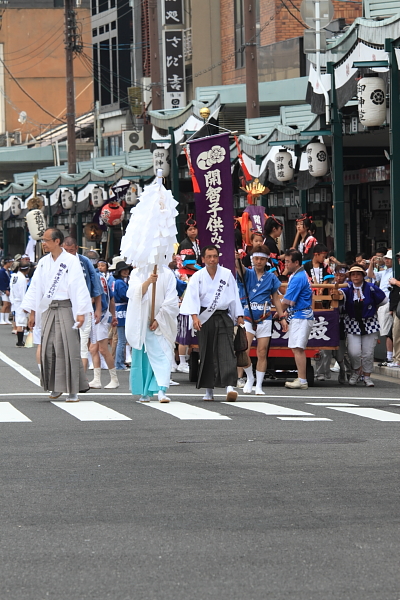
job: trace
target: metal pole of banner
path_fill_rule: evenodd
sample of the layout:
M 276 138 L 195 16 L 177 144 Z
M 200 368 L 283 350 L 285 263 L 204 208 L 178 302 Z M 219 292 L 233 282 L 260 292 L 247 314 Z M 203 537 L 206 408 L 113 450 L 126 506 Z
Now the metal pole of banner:
M 345 221 L 344 206 L 343 164 L 343 140 L 341 115 L 337 106 L 337 102 L 335 82 L 334 63 L 328 61 L 327 66 L 327 70 L 331 77 L 331 129 L 332 151 L 332 181 L 333 203 L 334 229 L 334 246 L 336 257 L 339 261 L 344 262 L 345 258 L 345 240 L 344 225 Z
M 390 67 L 390 126 L 389 130 L 390 134 L 390 189 L 391 211 L 391 239 L 393 256 L 400 251 L 400 204 L 398 200 L 400 196 L 400 171 L 398 166 L 400 157 L 400 115 L 399 98 L 400 94 L 399 75 L 399 69 L 395 49 L 395 41 L 388 38 L 385 42 L 385 51 L 389 53 Z M 396 258 L 393 261 L 393 274 L 396 279 L 400 279 L 400 267 Z
M 171 167 L 171 187 L 172 193 L 175 199 L 178 203 L 178 214 L 176 218 L 176 225 L 178 234 L 178 238 L 180 241 L 182 232 L 180 217 L 180 202 L 179 179 L 179 168 L 177 158 L 177 154 L 175 140 L 174 131 L 173 127 L 169 127 L 168 132 L 170 137 L 171 145 L 170 157 Z

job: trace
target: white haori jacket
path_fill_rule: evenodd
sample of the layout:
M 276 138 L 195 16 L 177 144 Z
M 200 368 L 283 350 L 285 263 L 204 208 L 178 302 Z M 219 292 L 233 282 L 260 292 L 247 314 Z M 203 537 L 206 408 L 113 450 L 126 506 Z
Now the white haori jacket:
M 28 284 L 28 280 L 22 272 L 18 271 L 17 273 L 12 273 L 10 281 L 10 301 L 12 305 L 12 311 L 18 311 L 24 298 L 27 288 Z
M 75 321 L 78 315 L 86 315 L 92 312 L 92 303 L 80 263 L 79 258 L 68 253 L 64 250 L 55 261 L 50 253 L 40 259 L 22 303 L 21 308 L 27 312 L 35 311 L 35 327 L 40 328 L 42 313 L 46 311 L 53 300 L 71 300 L 72 310 Z
M 240 299 L 236 282 L 230 270 L 219 265 L 213 280 L 205 267 L 191 276 L 180 309 L 180 313 L 189 316 L 195 314 L 199 316 L 199 320 L 203 324 L 209 319 L 216 310 L 227 310 L 232 321 L 236 324 L 238 317 L 243 316 L 243 309 Z M 200 314 L 201 307 L 207 308 Z M 192 327 L 191 318 L 190 320 L 190 327 Z
M 169 268 L 164 266 L 158 274 L 155 299 L 155 318 L 158 323 L 157 329 L 153 332 L 157 337 L 164 352 L 170 358 L 177 335 L 177 317 L 179 313 L 179 304 L 176 286 L 176 279 L 173 273 Z M 126 338 L 131 347 L 139 351 L 146 343 L 146 335 L 149 331 L 152 294 L 152 283 L 146 293 L 142 296 L 142 285 L 148 276 L 134 269 L 131 274 L 127 294 L 128 300 L 125 329 Z

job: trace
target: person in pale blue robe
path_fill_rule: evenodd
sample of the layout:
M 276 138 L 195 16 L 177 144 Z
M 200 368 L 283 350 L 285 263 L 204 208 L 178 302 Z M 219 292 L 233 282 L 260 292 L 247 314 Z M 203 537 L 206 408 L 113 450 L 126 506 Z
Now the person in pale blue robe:
M 134 269 L 131 275 L 127 296 L 129 300 L 127 310 L 125 331 L 128 342 L 132 348 L 132 359 L 130 377 L 130 388 L 133 395 L 140 395 L 140 402 L 149 402 L 151 397 L 156 393 L 160 402 L 169 402 L 166 392 L 169 387 L 174 345 L 177 333 L 177 319 L 179 308 L 175 277 L 170 269 L 163 267 L 157 275 L 152 274 L 148 277 Z M 150 323 L 152 292 L 153 285 L 156 285 L 154 320 Z

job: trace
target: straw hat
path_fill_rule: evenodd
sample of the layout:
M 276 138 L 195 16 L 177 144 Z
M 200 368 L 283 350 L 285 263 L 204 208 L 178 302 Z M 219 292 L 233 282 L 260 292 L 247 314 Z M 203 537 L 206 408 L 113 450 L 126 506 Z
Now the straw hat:
M 110 265 L 108 270 L 110 271 L 115 270 L 118 263 L 122 261 L 123 261 L 123 257 L 119 256 L 112 258 L 112 260 L 111 265 Z
M 365 271 L 361 266 L 355 265 L 349 269 L 348 274 L 349 275 L 354 272 L 361 272 L 365 278 L 366 275 L 366 273 Z

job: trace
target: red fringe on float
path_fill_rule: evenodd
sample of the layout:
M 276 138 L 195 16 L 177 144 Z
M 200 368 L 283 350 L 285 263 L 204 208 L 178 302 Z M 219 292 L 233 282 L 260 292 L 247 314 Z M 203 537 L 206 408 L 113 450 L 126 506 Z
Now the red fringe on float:
M 195 174 L 187 148 L 184 148 L 184 152 L 186 157 L 190 175 L 192 180 L 193 189 L 194 193 L 200 193 L 200 188 Z
M 238 154 L 238 158 L 246 181 L 251 181 L 252 177 L 248 171 L 248 170 L 244 162 L 242 155 L 242 153 L 237 136 L 233 136 L 237 147 Z

